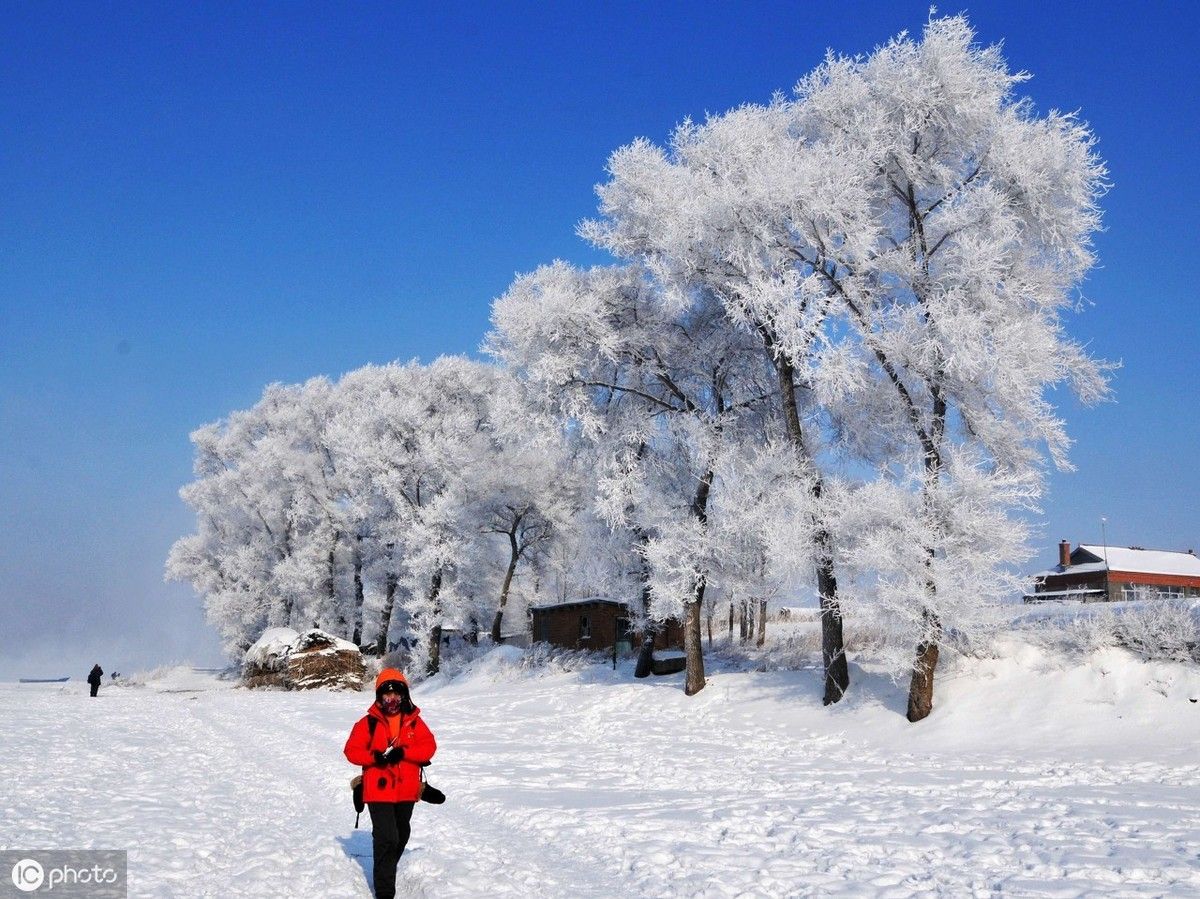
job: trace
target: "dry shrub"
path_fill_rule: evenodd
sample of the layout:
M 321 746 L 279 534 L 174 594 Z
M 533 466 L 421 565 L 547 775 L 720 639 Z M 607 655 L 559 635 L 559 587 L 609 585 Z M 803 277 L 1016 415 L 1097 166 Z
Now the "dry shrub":
M 352 690 L 361 690 L 366 672 L 366 668 L 361 652 L 343 641 L 337 641 L 328 634 L 314 630 L 301 635 L 296 647 L 288 657 L 286 665 L 286 675 L 290 689 L 311 689 L 318 688 Z
M 877 620 L 864 619 L 856 619 L 844 623 L 843 632 L 845 652 L 872 656 L 896 644 L 896 639 L 886 626 Z M 820 645 L 819 632 L 816 636 L 818 649 Z
M 352 690 L 362 690 L 366 669 L 360 652 L 345 650 L 318 650 L 294 652 L 288 659 L 286 675 L 289 689 L 311 689 L 318 688 Z
M 241 685 L 251 689 L 271 688 L 287 689 L 286 673 L 284 669 L 253 665 L 246 665 L 241 680 Z

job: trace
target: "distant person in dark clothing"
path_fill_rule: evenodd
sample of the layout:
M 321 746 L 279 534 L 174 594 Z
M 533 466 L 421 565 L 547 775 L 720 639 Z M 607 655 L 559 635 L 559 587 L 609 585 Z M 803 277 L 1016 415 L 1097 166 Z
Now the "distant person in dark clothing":
M 93 698 L 97 696 L 102 677 L 104 673 L 99 664 L 97 662 L 91 670 L 86 680 L 90 685 L 91 690 L 90 694 Z

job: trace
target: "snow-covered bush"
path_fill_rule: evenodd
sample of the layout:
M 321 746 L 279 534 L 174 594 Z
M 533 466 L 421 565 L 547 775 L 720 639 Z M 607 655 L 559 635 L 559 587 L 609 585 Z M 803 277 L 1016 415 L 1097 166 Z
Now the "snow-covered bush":
M 1034 642 L 1067 653 L 1087 654 L 1097 650 L 1117 646 L 1122 647 L 1147 660 L 1200 661 L 1200 604 L 1193 601 L 1154 600 L 1134 603 L 1088 604 L 1057 615 L 1048 614 L 1035 617 L 1021 626 Z
M 528 648 L 506 645 L 497 646 L 483 641 L 477 646 L 467 645 L 445 658 L 437 676 L 438 679 L 456 679 L 466 677 L 480 677 L 491 680 L 518 680 L 526 677 L 579 672 L 597 666 L 611 665 L 612 653 L 569 650 L 539 642 Z M 415 685 L 430 678 L 414 666 L 409 680 Z
M 822 636 L 814 611 L 813 620 L 802 622 L 802 626 L 782 626 L 778 623 L 768 627 L 765 645 L 757 648 L 752 642 L 719 643 L 707 653 L 717 664 L 738 669 L 768 671 L 805 669 L 821 664 Z M 905 673 L 904 665 L 911 648 L 904 634 L 898 632 L 868 608 L 863 608 L 861 613 L 848 616 L 845 625 L 845 649 L 857 663 L 883 664 L 897 679 Z M 961 651 L 953 631 L 947 635 L 947 649 Z
M 611 664 L 612 657 L 610 653 L 566 649 L 541 642 L 537 642 L 527 649 L 520 658 L 519 665 L 522 670 L 551 674 L 566 673 L 580 671 L 597 664 Z
M 1195 604 L 1181 601 L 1157 600 L 1138 604 L 1118 616 L 1117 636 L 1119 643 L 1144 658 L 1183 661 L 1200 659 L 1200 621 L 1196 620 L 1199 609 Z

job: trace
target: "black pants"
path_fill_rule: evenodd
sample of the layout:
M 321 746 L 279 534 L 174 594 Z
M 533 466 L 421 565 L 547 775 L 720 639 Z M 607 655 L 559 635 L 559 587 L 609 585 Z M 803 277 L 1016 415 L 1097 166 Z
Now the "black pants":
M 410 821 L 415 802 L 388 803 L 371 801 L 368 806 L 372 824 L 374 886 L 376 899 L 394 899 L 397 864 L 407 844 L 410 834 Z
M 98 692 L 99 685 L 98 683 L 94 683 L 90 685 L 90 694 L 92 697 L 96 697 Z

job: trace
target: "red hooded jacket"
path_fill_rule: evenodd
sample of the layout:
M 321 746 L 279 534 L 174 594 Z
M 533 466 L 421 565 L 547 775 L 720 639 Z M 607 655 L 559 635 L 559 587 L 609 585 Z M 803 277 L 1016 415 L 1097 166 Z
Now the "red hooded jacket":
M 411 713 L 401 713 L 398 735 L 393 742 L 388 722 L 377 704 L 373 704 L 366 715 L 355 724 L 344 747 L 344 753 L 349 762 L 363 767 L 363 798 L 365 802 L 413 802 L 418 800 L 422 789 L 420 769 L 431 760 L 436 751 L 436 742 L 432 733 L 420 717 L 420 709 L 414 706 Z M 399 763 L 392 765 L 375 765 L 375 753 L 384 751 L 391 745 L 404 747 L 404 757 Z M 375 719 L 375 726 L 371 728 L 370 719 Z

